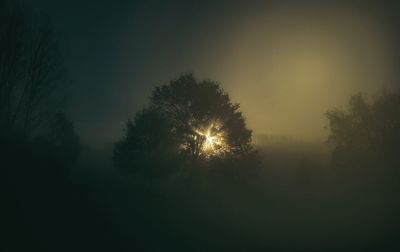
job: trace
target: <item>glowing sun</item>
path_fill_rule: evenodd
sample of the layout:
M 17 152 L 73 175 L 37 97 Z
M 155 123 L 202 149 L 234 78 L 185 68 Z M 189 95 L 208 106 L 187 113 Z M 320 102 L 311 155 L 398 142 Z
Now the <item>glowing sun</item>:
M 220 156 L 229 151 L 228 146 L 226 142 L 225 132 L 223 131 L 220 123 L 215 122 L 210 124 L 207 128 L 203 129 L 195 129 L 195 133 L 200 137 L 198 137 L 200 145 L 200 154 L 205 157 Z

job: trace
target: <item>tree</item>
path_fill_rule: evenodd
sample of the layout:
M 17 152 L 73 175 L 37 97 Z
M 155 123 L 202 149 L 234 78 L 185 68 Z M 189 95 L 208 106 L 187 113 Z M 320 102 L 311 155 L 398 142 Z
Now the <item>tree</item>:
M 365 171 L 369 170 L 374 173 L 383 172 L 393 175 L 393 171 L 397 173 L 397 168 L 400 164 L 400 160 L 398 152 L 400 145 L 400 92 L 386 91 L 375 96 L 369 96 L 365 94 L 357 94 L 352 96 L 346 108 L 332 110 L 325 114 L 329 123 L 330 134 L 329 141 L 334 146 L 333 155 L 333 159 L 335 166 L 355 170 L 359 167 Z
M 60 98 L 57 93 L 65 76 L 65 68 L 62 60 L 59 42 L 48 18 L 34 12 L 17 0 L 0 1 L 0 149 L 0 154 L 4 155 L 4 165 L 10 174 L 22 168 L 26 170 L 32 169 L 39 173 L 38 168 L 53 165 L 65 171 L 64 167 L 70 166 L 76 161 L 79 148 L 79 141 L 72 124 L 61 110 L 56 101 Z M 30 164 L 33 160 L 38 163 L 34 170 Z
M 61 205 L 68 209 L 65 199 L 69 198 L 67 194 L 69 174 L 70 169 L 76 160 L 79 150 L 79 140 L 72 124 L 60 110 L 56 103 L 57 98 L 57 91 L 63 79 L 64 69 L 60 55 L 59 42 L 47 18 L 34 12 L 25 6 L 18 0 L 2 0 L 0 4 L 0 157 L 1 161 L 0 170 L 0 183 L 2 187 L 2 209 L 4 213 L 1 222 L 8 235 L 5 239 L 5 250 L 26 250 L 16 244 L 21 241 L 32 246 L 32 241 L 38 241 L 37 245 L 48 247 L 50 243 L 46 244 L 41 240 L 37 239 L 36 233 L 41 233 L 43 237 L 51 237 L 57 240 L 56 236 L 45 230 L 52 230 L 61 223 L 53 217 L 66 212 L 56 211 Z M 39 225 L 34 224 L 36 219 L 41 221 Z
M 186 74 L 164 85 L 155 88 L 151 96 L 149 105 L 137 114 L 133 121 L 129 120 L 126 124 L 125 135 L 122 140 L 116 143 L 114 150 L 114 163 L 123 171 L 148 171 L 150 167 L 159 167 L 158 163 L 165 168 L 159 168 L 165 172 L 166 167 L 176 167 L 177 163 L 187 162 L 210 163 L 217 160 L 243 160 L 254 154 L 251 142 L 251 131 L 247 127 L 244 119 L 239 109 L 239 104 L 232 103 L 228 94 L 215 82 L 211 80 L 197 81 L 192 74 Z
M 60 51 L 58 47 L 58 42 L 48 19 L 41 15 L 37 15 L 25 8 L 17 1 L 11 1 L 7 0 L 0 3 L 0 131 L 3 137 L 9 137 L 17 134 L 26 138 L 34 135 L 35 131 L 44 122 L 58 112 L 53 103 L 55 91 L 63 77 L 64 69 L 61 59 Z

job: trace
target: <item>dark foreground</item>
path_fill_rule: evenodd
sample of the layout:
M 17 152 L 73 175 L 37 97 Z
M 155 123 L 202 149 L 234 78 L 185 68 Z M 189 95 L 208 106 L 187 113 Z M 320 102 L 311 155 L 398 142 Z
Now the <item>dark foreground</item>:
M 276 155 L 264 164 L 263 174 L 245 183 L 241 180 L 233 177 L 207 176 L 201 173 L 190 178 L 146 181 L 136 178 L 120 176 L 112 167 L 105 155 L 92 153 L 92 157 L 80 162 L 73 175 L 64 181 L 54 176 L 41 176 L 37 173 L 23 173 L 24 169 L 8 174 L 3 207 L 2 219 L 4 231 L 3 251 L 227 251 L 399 251 L 400 220 L 397 183 L 393 181 L 344 180 L 336 176 L 321 159 L 300 157 L 280 158 Z M 30 164 L 38 170 L 45 168 L 38 164 Z

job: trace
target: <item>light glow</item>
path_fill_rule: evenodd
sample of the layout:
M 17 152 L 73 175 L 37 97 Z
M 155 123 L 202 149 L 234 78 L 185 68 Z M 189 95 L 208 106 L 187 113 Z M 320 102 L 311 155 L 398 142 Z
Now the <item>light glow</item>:
M 200 152 L 199 154 L 204 157 L 209 158 L 215 156 L 221 156 L 228 152 L 229 150 L 226 140 L 225 133 L 222 129 L 221 124 L 217 122 L 213 122 L 205 129 L 196 129 L 194 130 L 198 137 L 197 138 L 200 144 L 200 149 L 199 147 Z

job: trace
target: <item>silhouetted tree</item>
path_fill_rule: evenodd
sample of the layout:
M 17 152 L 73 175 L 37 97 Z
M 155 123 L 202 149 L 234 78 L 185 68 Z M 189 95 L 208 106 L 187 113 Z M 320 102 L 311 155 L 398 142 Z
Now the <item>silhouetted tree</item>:
M 40 173 L 38 167 L 54 166 L 53 169 L 65 174 L 66 167 L 70 167 L 76 161 L 79 149 L 79 139 L 74 130 L 73 125 L 60 110 L 56 100 L 59 100 L 58 89 L 64 78 L 65 69 L 61 57 L 58 40 L 47 18 L 34 12 L 19 1 L 8 0 L 0 2 L 0 140 L 0 153 L 4 155 L 4 166 L 11 174 L 23 169 L 27 172 L 33 171 Z M 38 164 L 34 169 L 30 163 Z M 55 173 L 48 173 L 48 177 Z
M 57 37 L 55 35 L 48 19 L 41 15 L 37 15 L 21 4 L 17 1 L 11 1 L 7 0 L 0 3 L 0 134 L 5 138 L 17 134 L 25 138 L 29 138 L 42 123 L 52 117 L 57 111 L 53 103 L 55 90 L 63 76 L 64 70 L 58 45 Z
M 372 173 L 383 172 L 390 176 L 397 172 L 400 162 L 398 151 L 400 147 L 400 93 L 387 91 L 375 96 L 368 96 L 365 94 L 359 94 L 352 96 L 346 108 L 332 110 L 326 114 L 329 124 L 330 133 L 329 142 L 334 146 L 333 159 L 335 166 L 353 170 L 359 168 L 367 171 L 368 168 L 373 169 Z
M 58 40 L 47 18 L 42 15 L 37 14 L 17 0 L 0 1 L 0 174 L 0 180 L 2 186 L 3 212 L 1 222 L 6 233 L 4 248 L 7 251 L 22 251 L 28 248 L 43 249 L 57 243 L 61 244 L 63 239 L 58 231 L 63 231 L 60 225 L 66 215 L 63 211 L 69 207 L 64 201 L 68 198 L 66 193 L 69 186 L 66 182 L 72 165 L 76 162 L 79 151 L 79 139 L 74 129 L 73 124 L 61 111 L 58 103 L 57 90 L 64 76 L 64 69 L 60 53 Z
M 246 126 L 245 121 L 239 109 L 239 105 L 231 102 L 228 94 L 215 82 L 211 80 L 197 81 L 192 74 L 185 74 L 167 84 L 155 88 L 150 98 L 150 104 L 143 110 L 137 113 L 133 121 L 129 120 L 126 125 L 126 133 L 122 140 L 116 143 L 114 150 L 114 162 L 122 171 L 137 172 L 145 170 L 150 170 L 149 166 L 158 167 L 168 173 L 168 167 L 176 167 L 184 162 L 203 162 L 210 163 L 223 160 L 243 160 L 251 156 L 256 156 L 251 144 L 251 132 Z M 155 163 L 159 163 L 161 167 Z

